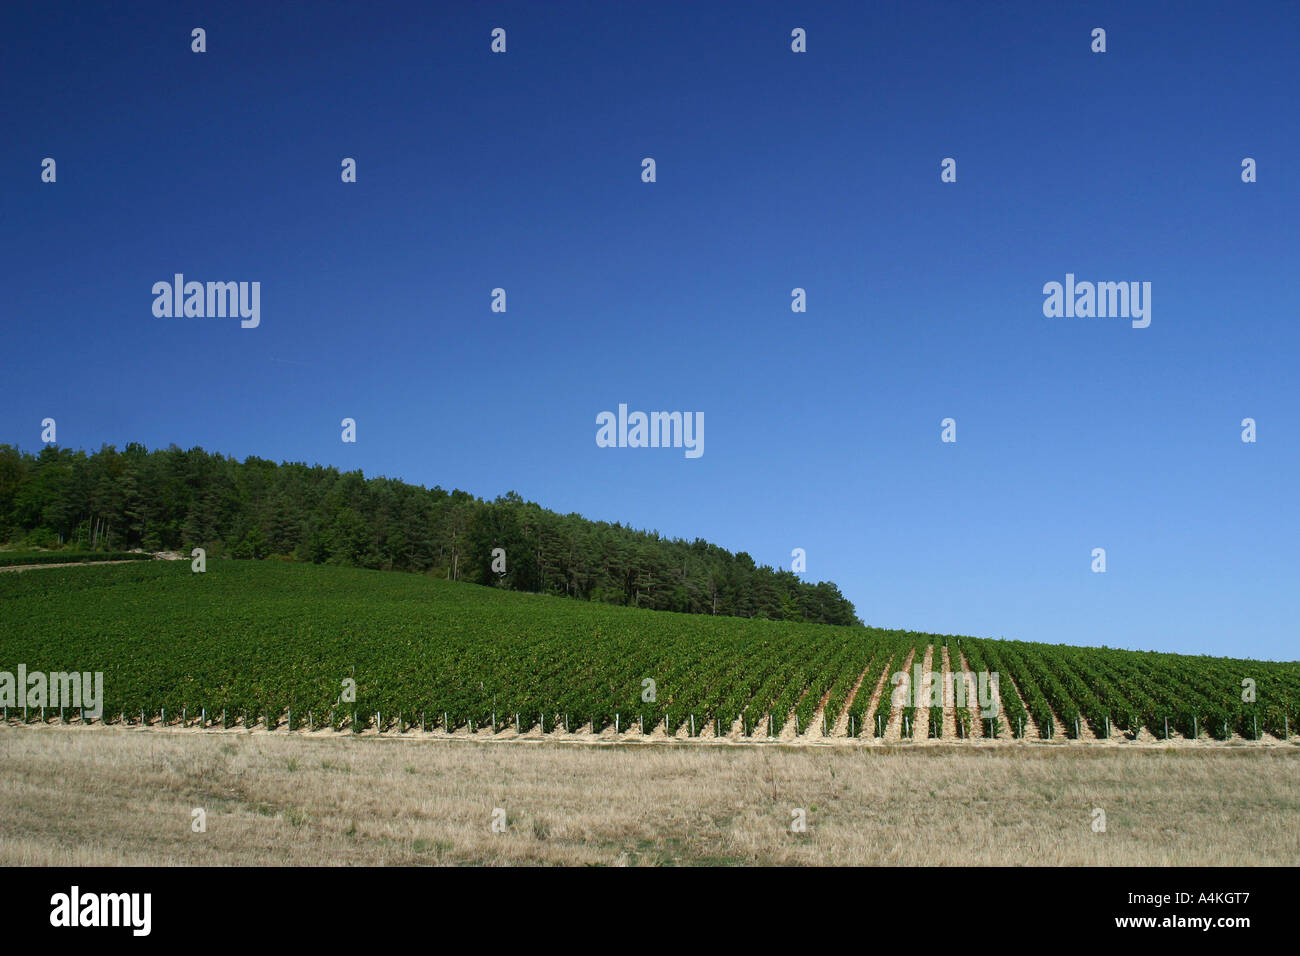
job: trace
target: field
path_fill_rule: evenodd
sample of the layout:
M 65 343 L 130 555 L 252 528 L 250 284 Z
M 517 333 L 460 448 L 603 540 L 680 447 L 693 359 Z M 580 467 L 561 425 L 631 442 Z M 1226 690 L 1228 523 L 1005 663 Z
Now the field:
M 0 570 L 51 565 L 69 565 L 93 563 L 118 563 L 128 561 L 146 561 L 152 559 L 152 555 L 140 552 L 65 551 L 0 551 Z
M 104 721 L 170 726 L 236 726 L 288 731 L 519 737 L 599 736 L 656 741 L 671 738 L 765 742 L 842 743 L 1044 741 L 1063 742 L 1246 741 L 1281 745 L 1300 724 L 1300 663 L 1261 662 L 647 611 L 511 592 L 411 575 L 277 562 L 215 561 L 200 575 L 183 561 L 27 570 L 0 576 L 0 670 L 104 672 Z M 15 706 L 4 711 L 8 721 L 74 721 L 79 715 L 65 709 Z M 917 697 L 896 700 L 891 674 L 907 673 Z M 998 673 L 997 684 L 983 682 L 987 706 L 980 710 L 981 673 Z
M 0 730 L 0 865 L 455 864 L 563 864 L 584 865 L 791 864 L 1187 866 L 1294 865 L 1300 858 L 1300 750 L 1245 745 L 1157 748 L 962 745 L 841 747 L 503 743 L 274 734 L 261 732 L 156 730 L 30 726 Z M 1031 900 L 1039 890 L 1013 881 L 989 898 Z M 792 830 L 796 810 L 805 811 L 806 831 Z M 194 810 L 205 812 L 203 833 L 193 830 Z M 503 831 L 490 826 L 498 809 Z

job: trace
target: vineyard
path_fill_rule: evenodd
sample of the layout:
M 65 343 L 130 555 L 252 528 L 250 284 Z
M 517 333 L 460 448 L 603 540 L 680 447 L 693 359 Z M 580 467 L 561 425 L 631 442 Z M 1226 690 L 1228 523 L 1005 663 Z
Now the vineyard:
M 875 629 L 656 612 L 513 592 L 413 575 L 275 562 L 217 561 L 197 575 L 186 561 L 34 570 L 0 577 L 0 670 L 104 672 L 104 722 L 348 732 L 730 738 L 736 739 L 979 740 L 1292 739 L 1300 720 L 1300 664 L 1052 645 Z M 12 706 L 4 710 L 6 721 L 78 720 L 68 709 Z

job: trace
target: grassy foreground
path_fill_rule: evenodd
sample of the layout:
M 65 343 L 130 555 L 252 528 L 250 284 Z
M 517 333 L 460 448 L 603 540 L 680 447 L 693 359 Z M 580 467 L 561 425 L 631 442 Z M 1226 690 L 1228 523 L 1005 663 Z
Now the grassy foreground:
M 449 864 L 682 864 L 1295 865 L 1300 858 L 1300 748 L 1233 747 L 1136 751 L 1121 748 L 985 747 L 873 748 L 633 746 L 522 744 L 285 735 L 31 726 L 0 729 L 0 865 Z M 807 832 L 790 832 L 795 809 L 806 811 Z M 196 807 L 206 812 L 206 833 L 191 830 Z M 504 810 L 505 833 L 492 831 L 493 810 Z M 1105 832 L 1094 831 L 1098 809 L 1105 812 Z

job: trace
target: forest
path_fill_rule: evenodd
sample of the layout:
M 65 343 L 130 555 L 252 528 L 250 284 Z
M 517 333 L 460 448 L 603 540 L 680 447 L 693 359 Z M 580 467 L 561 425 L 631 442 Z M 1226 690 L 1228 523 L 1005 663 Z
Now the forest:
M 108 445 L 93 453 L 47 445 L 34 454 L 0 443 L 0 539 L 15 547 L 119 551 L 140 548 L 151 552 L 205 549 L 209 558 L 274 559 L 419 573 L 496 587 L 648 609 L 828 624 L 861 624 L 852 605 L 832 582 L 809 583 L 791 571 L 758 564 L 745 552 L 733 553 L 701 539 L 688 541 L 545 509 L 513 492 L 489 501 L 460 490 L 448 491 L 316 465 L 276 462 L 251 456 L 242 461 L 196 448 L 149 449 L 133 442 L 120 451 Z M 493 570 L 493 550 L 505 551 L 505 573 Z

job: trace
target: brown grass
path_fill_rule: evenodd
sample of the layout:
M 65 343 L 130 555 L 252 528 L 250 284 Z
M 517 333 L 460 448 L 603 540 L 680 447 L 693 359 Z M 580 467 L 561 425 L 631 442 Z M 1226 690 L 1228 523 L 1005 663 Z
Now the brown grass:
M 31 726 L 0 729 L 0 865 L 374 864 L 866 864 L 1297 865 L 1300 857 L 1300 745 L 1261 748 L 985 747 L 973 741 L 950 746 L 837 748 L 682 744 L 636 745 L 380 738 Z M 808 833 L 790 833 L 791 810 L 807 811 Z M 507 813 L 508 832 L 493 833 L 490 816 L 498 806 Z M 206 809 L 207 832 L 191 832 L 191 810 Z M 1092 832 L 1093 808 L 1106 811 L 1106 833 Z

